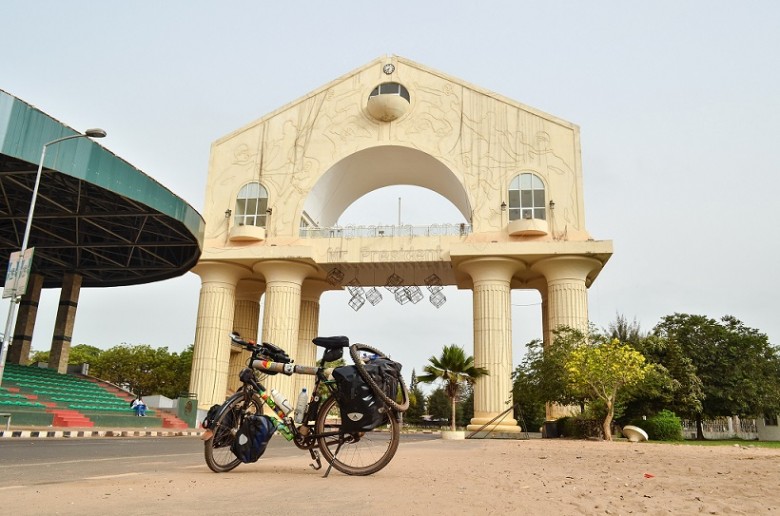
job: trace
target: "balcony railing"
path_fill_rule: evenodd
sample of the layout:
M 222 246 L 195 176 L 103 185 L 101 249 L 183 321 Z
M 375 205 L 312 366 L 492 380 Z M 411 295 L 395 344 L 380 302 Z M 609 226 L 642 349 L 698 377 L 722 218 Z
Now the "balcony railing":
M 338 226 L 329 228 L 300 228 L 300 236 L 304 238 L 366 238 L 399 237 L 427 237 L 450 236 L 464 236 L 472 232 L 471 224 L 461 223 L 459 224 L 434 224 L 425 226 L 405 225 L 388 225 L 368 226 L 350 225 L 342 227 Z

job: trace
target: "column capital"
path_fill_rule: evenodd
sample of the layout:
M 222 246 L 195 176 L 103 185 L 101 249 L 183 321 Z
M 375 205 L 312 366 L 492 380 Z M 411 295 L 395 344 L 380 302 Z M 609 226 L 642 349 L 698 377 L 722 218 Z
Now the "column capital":
M 202 283 L 219 282 L 230 284 L 234 286 L 243 278 L 252 277 L 252 271 L 247 267 L 222 261 L 200 261 L 190 270 L 201 277 Z
M 487 256 L 469 259 L 458 264 L 457 268 L 468 274 L 471 278 L 473 283 L 489 281 L 502 281 L 509 282 L 516 273 L 523 271 L 527 268 L 525 263 L 517 259 L 504 257 Z
M 603 267 L 603 263 L 597 259 L 585 256 L 554 256 L 556 257 L 546 258 L 531 265 L 531 270 L 543 274 L 548 282 L 562 280 L 580 280 L 589 283 L 588 277 L 593 271 L 598 271 Z
M 311 264 L 298 261 L 288 260 L 267 260 L 258 262 L 253 265 L 253 271 L 262 275 L 265 279 L 266 283 L 275 282 L 289 282 L 301 285 L 309 274 L 314 274 L 318 271 L 315 266 Z

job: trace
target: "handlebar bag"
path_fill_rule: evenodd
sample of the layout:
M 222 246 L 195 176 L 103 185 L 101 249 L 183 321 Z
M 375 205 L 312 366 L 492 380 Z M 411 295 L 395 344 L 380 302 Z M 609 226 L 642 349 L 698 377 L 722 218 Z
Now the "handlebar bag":
M 232 445 L 231 450 L 241 462 L 248 463 L 256 462 L 262 456 L 266 449 L 267 445 L 276 429 L 273 421 L 269 416 L 253 414 L 245 417 L 239 427 Z

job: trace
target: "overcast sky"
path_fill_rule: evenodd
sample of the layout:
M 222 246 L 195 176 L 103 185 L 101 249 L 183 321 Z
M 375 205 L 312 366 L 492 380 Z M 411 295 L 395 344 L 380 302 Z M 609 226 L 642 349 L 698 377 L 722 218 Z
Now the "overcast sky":
M 605 328 L 619 312 L 649 331 L 664 315 L 681 312 L 717 317 L 730 314 L 780 342 L 777 206 L 780 168 L 775 153 L 780 143 L 780 1 L 539 2 L 354 2 L 164 1 L 111 2 L 3 0 L 0 12 L 0 87 L 76 129 L 103 127 L 109 135 L 100 143 L 154 178 L 201 211 L 203 206 L 210 145 L 215 140 L 386 53 L 399 55 L 581 126 L 586 225 L 593 238 L 614 241 L 614 255 L 589 291 L 590 319 Z M 200 280 L 190 272 L 179 278 L 145 286 L 82 290 L 73 341 L 107 348 L 121 343 L 163 346 L 178 352 L 193 342 Z M 472 353 L 471 292 L 448 288 L 448 302 L 437 311 L 428 301 L 400 306 L 387 296 L 378 306 L 351 311 L 346 293 L 328 293 L 321 299 L 320 334 L 341 334 L 376 346 L 417 371 L 445 345 L 457 343 Z M 394 187 L 364 197 L 346 211 L 339 222 L 370 223 L 397 221 L 399 196 L 403 223 L 460 222 L 460 214 L 437 194 L 413 187 Z M 512 297 L 514 363 L 520 363 L 527 342 L 541 336 L 539 295 L 515 290 Z M 49 350 L 59 292 L 44 292 L 32 348 Z M 0 304 L 4 324 L 8 303 Z

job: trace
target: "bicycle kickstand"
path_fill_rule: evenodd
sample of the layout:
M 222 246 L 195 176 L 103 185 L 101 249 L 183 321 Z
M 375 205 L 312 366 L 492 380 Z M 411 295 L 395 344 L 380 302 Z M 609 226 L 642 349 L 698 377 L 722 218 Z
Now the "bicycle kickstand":
M 328 468 L 323 476 L 323 478 L 327 478 L 330 472 L 333 465 L 333 463 L 337 458 L 338 454 L 343 443 L 344 442 L 340 439 L 337 447 Z
M 310 463 L 310 467 L 315 470 L 318 470 L 322 468 L 321 462 L 320 455 L 318 451 L 313 449 L 309 449 L 312 459 L 316 462 L 311 464 Z

